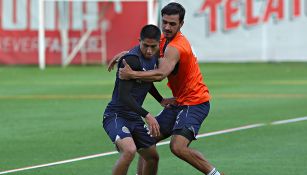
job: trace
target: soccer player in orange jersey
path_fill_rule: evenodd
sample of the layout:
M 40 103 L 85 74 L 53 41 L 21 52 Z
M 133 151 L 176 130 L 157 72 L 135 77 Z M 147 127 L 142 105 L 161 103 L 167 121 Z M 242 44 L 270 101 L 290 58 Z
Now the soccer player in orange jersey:
M 178 105 L 170 108 L 166 108 L 156 117 L 160 127 L 161 136 L 156 140 L 159 141 L 170 136 L 171 136 L 171 142 L 170 144 L 171 150 L 176 156 L 190 164 L 200 171 L 208 175 L 220 175 L 213 165 L 208 162 L 201 153 L 193 149 L 189 148 L 189 144 L 194 140 L 195 140 L 202 123 L 209 113 L 210 107 L 210 96 L 207 86 L 204 84 L 202 75 L 198 66 L 197 59 L 192 51 L 190 43 L 181 32 L 180 29 L 183 25 L 184 21 L 185 10 L 183 6 L 177 3 L 173 2 L 167 5 L 161 10 L 162 20 L 162 31 L 163 33 L 160 44 L 160 57 L 158 69 L 140 72 L 141 71 L 134 71 L 127 65 L 118 72 L 121 79 L 140 79 L 146 81 L 160 81 L 167 77 L 168 79 L 168 84 Z

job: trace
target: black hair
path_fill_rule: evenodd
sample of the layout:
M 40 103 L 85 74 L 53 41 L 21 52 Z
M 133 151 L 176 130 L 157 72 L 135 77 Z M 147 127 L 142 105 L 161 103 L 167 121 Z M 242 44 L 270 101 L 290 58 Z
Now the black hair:
M 158 41 L 160 41 L 161 33 L 160 29 L 157 26 L 150 24 L 149 25 L 145 25 L 142 29 L 140 35 L 141 40 L 144 40 L 146 38 L 150 39 L 154 39 Z
M 181 4 L 174 2 L 172 2 L 168 4 L 161 10 L 161 14 L 162 16 L 166 14 L 167 15 L 174 15 L 179 14 L 179 20 L 181 23 L 184 19 L 185 14 L 185 10 L 183 6 Z

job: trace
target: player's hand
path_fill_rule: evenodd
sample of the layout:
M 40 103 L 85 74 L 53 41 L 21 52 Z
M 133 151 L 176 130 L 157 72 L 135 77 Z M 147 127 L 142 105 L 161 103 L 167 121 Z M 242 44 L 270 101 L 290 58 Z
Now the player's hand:
M 150 135 L 156 137 L 160 136 L 160 127 L 155 117 L 154 117 L 149 113 L 148 113 L 145 118 L 145 122 L 146 122 L 149 128 Z
M 114 69 L 114 66 L 117 62 L 118 64 L 119 59 L 127 53 L 129 52 L 127 51 L 123 51 L 119 53 L 113 57 L 109 63 L 107 68 L 109 72 Z
M 134 72 L 131 68 L 127 63 L 124 58 L 122 62 L 124 65 L 124 67 L 119 69 L 119 78 L 122 79 L 126 80 L 133 79 L 133 72 Z
M 173 106 L 177 106 L 178 104 L 175 97 L 171 97 L 173 98 L 163 98 L 161 102 L 160 103 L 162 107 L 169 108 L 173 105 Z

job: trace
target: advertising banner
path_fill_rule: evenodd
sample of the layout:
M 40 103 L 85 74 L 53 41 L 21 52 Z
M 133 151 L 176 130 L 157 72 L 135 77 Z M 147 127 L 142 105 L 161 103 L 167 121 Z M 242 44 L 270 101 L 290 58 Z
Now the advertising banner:
M 109 59 L 120 51 L 129 49 L 134 45 L 138 43 L 139 34 L 141 27 L 147 23 L 147 6 L 146 2 L 123 2 L 117 3 L 114 1 L 110 2 L 80 1 L 66 1 L 66 6 L 63 8 L 63 1 L 44 1 L 45 28 L 46 64 L 61 64 L 62 41 L 60 32 L 63 27 L 67 27 L 68 33 L 68 39 L 69 53 L 76 46 L 79 41 L 81 36 L 89 29 L 93 29 L 89 37 L 80 51 L 76 56 L 72 63 L 75 64 L 80 64 L 81 60 L 81 53 L 87 58 L 87 62 L 101 63 L 102 54 L 106 54 Z M 0 0 L 0 64 L 38 64 L 38 28 L 39 24 L 38 20 L 39 14 L 38 0 Z M 103 41 L 105 38 L 105 46 L 103 49 Z M 104 48 L 106 53 L 102 53 Z
M 185 7 L 186 11 L 185 19 L 182 31 L 192 44 L 195 53 L 200 61 L 223 62 L 273 61 L 307 61 L 307 0 L 196 0 L 192 1 L 188 0 L 176 0 Z M 163 0 L 162 7 L 171 1 Z

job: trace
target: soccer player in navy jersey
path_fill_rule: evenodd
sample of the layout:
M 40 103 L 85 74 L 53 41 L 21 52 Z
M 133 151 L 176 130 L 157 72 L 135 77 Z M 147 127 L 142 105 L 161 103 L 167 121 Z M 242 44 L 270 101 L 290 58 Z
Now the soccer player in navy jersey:
M 158 69 L 147 71 L 134 71 L 127 65 L 119 70 L 119 77 L 126 80 L 133 79 L 145 81 L 160 81 L 167 77 L 169 86 L 175 98 L 178 105 L 170 108 L 165 108 L 156 118 L 160 126 L 161 136 L 156 138 L 156 142 L 171 136 L 170 147 L 173 154 L 185 161 L 201 172 L 207 175 L 223 175 L 198 151 L 189 147 L 190 143 L 195 140 L 199 130 L 210 110 L 210 96 L 208 88 L 204 82 L 202 74 L 198 65 L 197 59 L 187 38 L 181 32 L 181 28 L 184 24 L 185 8 L 180 4 L 173 1 L 162 8 L 161 12 L 162 22 L 161 27 L 163 34 L 160 41 L 160 57 L 159 61 L 160 65 Z M 142 163 L 139 163 L 138 173 L 142 168 Z M 111 61 L 108 69 L 111 70 L 113 62 Z M 122 63 L 126 64 L 124 59 Z
M 143 174 L 157 174 L 159 157 L 155 145 L 156 141 L 152 138 L 160 135 L 159 125 L 155 117 L 143 108 L 142 107 L 143 102 L 148 92 L 163 106 L 173 102 L 169 99 L 163 99 L 155 87 L 152 82 L 146 82 L 138 80 L 119 80 L 118 69 L 125 66 L 122 62 L 123 58 L 134 71 L 143 71 L 152 70 L 157 67 L 158 59 L 159 44 L 161 33 L 159 28 L 153 25 L 147 25 L 142 28 L 140 36 L 140 44 L 132 49 L 119 60 L 115 83 L 112 98 L 105 110 L 103 120 L 103 127 L 117 148 L 120 153 L 120 157 L 115 165 L 113 169 L 113 175 L 122 175 L 127 173 L 129 166 L 137 151 L 145 161 L 143 170 Z

